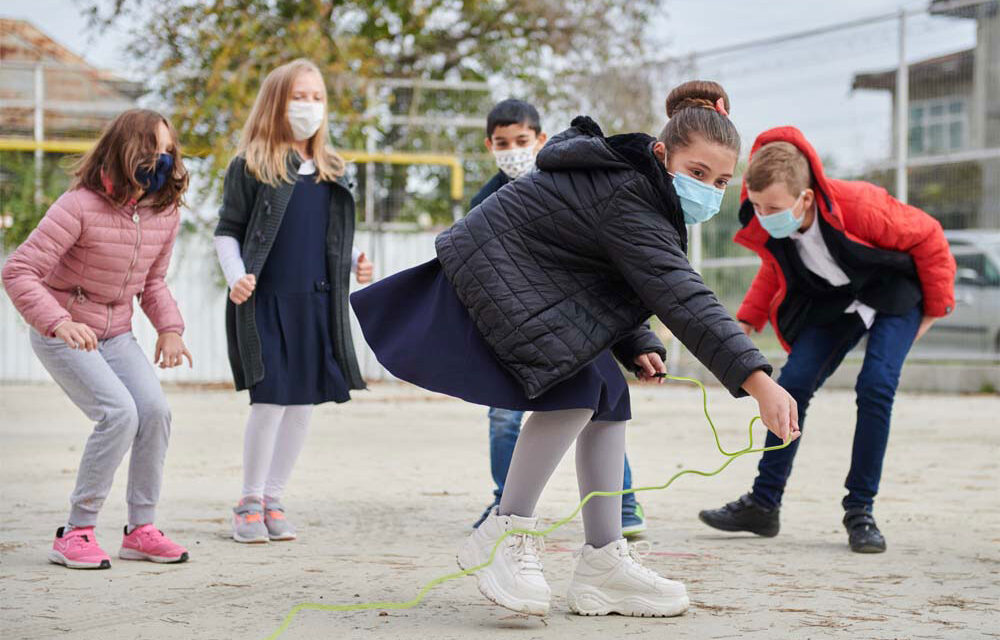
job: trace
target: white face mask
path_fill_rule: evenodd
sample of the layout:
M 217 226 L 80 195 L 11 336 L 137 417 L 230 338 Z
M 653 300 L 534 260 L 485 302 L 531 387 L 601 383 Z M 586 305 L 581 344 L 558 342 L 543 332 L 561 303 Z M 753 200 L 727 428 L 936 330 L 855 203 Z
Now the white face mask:
M 504 150 L 495 150 L 493 154 L 498 167 L 502 171 L 511 179 L 515 180 L 533 170 L 535 166 L 535 151 L 533 147 L 521 147 Z
M 322 102 L 302 101 L 289 101 L 287 111 L 287 115 L 295 140 L 300 141 L 311 138 L 323 124 L 324 114 L 324 106 Z

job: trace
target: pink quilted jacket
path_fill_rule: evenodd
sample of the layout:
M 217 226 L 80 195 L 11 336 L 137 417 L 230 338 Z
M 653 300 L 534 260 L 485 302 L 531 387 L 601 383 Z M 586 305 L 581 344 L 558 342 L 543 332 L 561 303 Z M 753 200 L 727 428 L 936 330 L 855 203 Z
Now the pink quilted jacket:
M 54 203 L 29 237 L 8 259 L 2 270 L 2 279 L 8 295 L 25 320 L 43 335 L 51 336 L 58 325 L 70 319 L 90 326 L 101 340 L 131 331 L 132 299 L 138 297 L 142 308 L 158 332 L 183 332 L 184 324 L 177 305 L 164 280 L 180 221 L 179 210 L 159 213 L 142 206 L 116 207 L 99 195 L 87 189 L 76 189 L 65 193 Z

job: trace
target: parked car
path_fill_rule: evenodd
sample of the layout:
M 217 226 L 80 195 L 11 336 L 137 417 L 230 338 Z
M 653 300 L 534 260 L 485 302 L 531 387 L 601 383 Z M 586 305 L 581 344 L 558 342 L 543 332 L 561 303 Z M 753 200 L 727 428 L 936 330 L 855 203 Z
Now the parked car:
M 1000 353 L 1000 230 L 954 230 L 945 232 L 957 264 L 955 295 L 956 303 L 954 311 L 934 324 L 921 343 L 926 342 L 926 346 L 945 347 L 980 353 Z

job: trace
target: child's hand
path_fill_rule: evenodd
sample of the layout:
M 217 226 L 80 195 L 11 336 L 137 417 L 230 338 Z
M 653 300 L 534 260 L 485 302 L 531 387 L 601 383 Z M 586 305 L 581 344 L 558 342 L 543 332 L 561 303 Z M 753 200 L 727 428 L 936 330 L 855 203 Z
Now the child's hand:
M 188 350 L 187 350 L 182 338 L 179 334 L 171 332 L 167 332 L 159 335 L 155 348 L 154 361 L 160 368 L 164 369 L 182 365 L 184 356 L 188 358 L 189 366 L 193 368 L 192 356 Z
M 660 384 L 666 381 L 664 377 L 656 377 L 657 373 L 665 374 L 667 370 L 659 354 L 655 352 L 652 352 L 639 355 L 635 358 L 634 362 L 640 369 L 637 375 L 642 383 L 654 381 Z
M 800 436 L 798 420 L 797 403 L 791 395 L 775 382 L 763 371 L 757 370 L 746 379 L 742 386 L 758 403 L 761 419 L 766 427 L 784 442 L 790 442 Z
M 931 327 L 938 318 L 930 316 L 923 316 L 916 335 L 914 341 L 915 342 L 919 340 Z
M 86 351 L 96 350 L 98 346 L 98 339 L 95 332 L 91 328 L 85 324 L 71 321 L 66 321 L 57 326 L 54 332 L 54 336 L 63 340 L 71 349 L 82 349 Z
M 752 333 L 754 327 L 750 324 L 742 321 L 737 321 L 744 334 L 748 336 Z
M 256 286 L 256 277 L 252 274 L 247 274 L 235 283 L 231 289 L 229 297 L 234 304 L 239 305 L 248 300 L 254 291 Z
M 373 265 L 363 252 L 358 256 L 356 275 L 357 284 L 366 284 L 372 281 L 373 275 Z

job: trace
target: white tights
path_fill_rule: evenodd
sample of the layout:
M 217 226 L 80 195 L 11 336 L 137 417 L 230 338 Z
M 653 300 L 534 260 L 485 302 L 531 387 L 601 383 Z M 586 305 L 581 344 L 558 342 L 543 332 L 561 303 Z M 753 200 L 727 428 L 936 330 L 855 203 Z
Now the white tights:
M 288 406 L 269 404 L 253 404 L 246 426 L 244 442 L 244 467 L 242 497 L 280 499 L 295 462 L 303 448 L 313 405 L 296 405 Z

